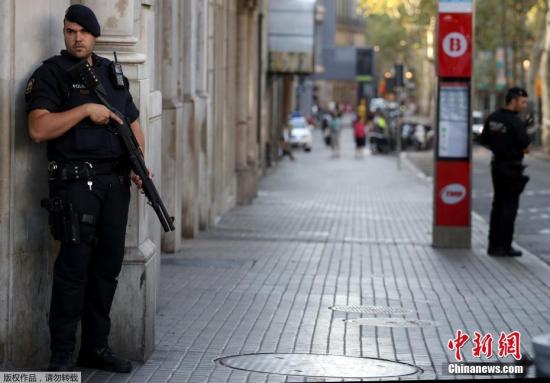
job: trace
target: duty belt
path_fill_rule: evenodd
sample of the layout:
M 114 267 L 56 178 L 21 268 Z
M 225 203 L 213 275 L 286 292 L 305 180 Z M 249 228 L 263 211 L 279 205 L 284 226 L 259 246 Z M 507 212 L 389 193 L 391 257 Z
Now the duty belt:
M 507 158 L 501 158 L 493 157 L 491 163 L 492 164 L 499 164 L 512 166 L 523 167 L 527 167 L 524 165 L 522 160 Z
M 69 181 L 74 181 L 83 180 L 87 181 L 88 187 L 92 190 L 93 180 L 94 176 L 110 174 L 122 174 L 129 171 L 129 167 L 123 163 L 118 161 L 102 162 L 94 162 L 90 161 L 80 162 L 73 162 L 61 163 L 54 161 L 50 161 L 48 164 L 48 172 L 50 180 Z
M 492 162 L 509 163 L 518 164 L 522 164 L 523 160 L 522 159 L 515 156 L 514 157 L 510 156 L 503 156 L 501 155 L 497 156 L 493 154 L 492 158 Z

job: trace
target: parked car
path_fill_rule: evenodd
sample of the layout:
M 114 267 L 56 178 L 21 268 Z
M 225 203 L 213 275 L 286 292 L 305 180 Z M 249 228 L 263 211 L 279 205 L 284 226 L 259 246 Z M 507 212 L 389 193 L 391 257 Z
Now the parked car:
M 479 141 L 479 139 L 483 130 L 483 115 L 481 111 L 473 111 L 472 116 L 472 131 L 473 139 L 477 141 Z
M 293 147 L 300 147 L 309 152 L 312 148 L 313 137 L 312 133 L 314 127 L 307 122 L 306 118 L 302 117 L 295 117 L 290 119 L 288 123 L 290 128 L 290 134 L 288 138 L 289 143 Z

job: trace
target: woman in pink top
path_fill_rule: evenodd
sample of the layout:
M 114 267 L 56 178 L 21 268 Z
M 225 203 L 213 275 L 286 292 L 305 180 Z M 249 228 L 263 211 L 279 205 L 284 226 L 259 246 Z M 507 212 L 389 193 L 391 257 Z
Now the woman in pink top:
M 362 117 L 356 120 L 354 127 L 354 136 L 356 145 L 356 149 L 355 158 L 363 158 L 364 153 L 363 153 L 366 142 L 366 125 Z

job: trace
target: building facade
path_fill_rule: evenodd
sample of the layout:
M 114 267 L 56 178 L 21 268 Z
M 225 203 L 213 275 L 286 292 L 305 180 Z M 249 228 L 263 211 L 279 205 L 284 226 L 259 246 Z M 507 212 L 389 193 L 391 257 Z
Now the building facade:
M 357 49 L 366 48 L 365 21 L 363 16 L 357 13 L 357 0 L 320 0 L 319 4 L 323 6 L 325 12 L 324 21 L 321 27 L 322 43 L 322 72 L 317 74 L 313 77 L 315 84 L 315 95 L 317 103 L 323 108 L 327 109 L 330 103 L 356 105 L 360 85 L 357 80 L 356 66 L 357 62 Z
M 34 145 L 28 137 L 23 93 L 30 74 L 42 61 L 63 49 L 62 22 L 65 9 L 72 3 L 81 3 L 93 9 L 102 25 L 102 34 L 96 44 L 96 54 L 111 58 L 115 50 L 130 82 L 131 93 L 140 110 L 140 120 L 146 139 L 146 161 L 155 174 L 154 181 L 168 209 L 175 217 L 176 232 L 163 233 L 156 216 L 143 197 L 133 188 L 126 242 L 126 254 L 112 311 L 111 344 L 116 351 L 134 360 L 145 360 L 154 347 L 154 325 L 161 252 L 179 252 L 185 240 L 214 225 L 218 217 L 236 204 L 252 202 L 257 192 L 259 178 L 271 164 L 268 153 L 274 146 L 271 113 L 278 113 L 280 95 L 273 97 L 266 78 L 265 15 L 267 11 L 267 0 L 136 0 L 113 2 L 108 0 L 40 1 L 20 0 L 0 3 L 0 14 L 3 18 L 0 62 L 0 264 L 0 366 L 15 368 L 43 366 L 49 356 L 49 335 L 47 325 L 53 264 L 58 245 L 50 239 L 46 212 L 40 208 L 39 200 L 47 195 L 47 181 L 45 144 Z

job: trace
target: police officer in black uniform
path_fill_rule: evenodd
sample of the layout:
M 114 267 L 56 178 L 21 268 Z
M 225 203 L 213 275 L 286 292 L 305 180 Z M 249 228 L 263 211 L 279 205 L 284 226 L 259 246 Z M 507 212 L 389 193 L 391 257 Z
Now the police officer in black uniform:
M 125 77 L 122 85 L 115 81 L 112 62 L 93 53 L 96 38 L 100 35 L 100 26 L 92 10 L 82 5 L 72 5 L 67 9 L 63 24 L 63 28 L 66 50 L 44 62 L 32 75 L 25 90 L 27 107 L 29 136 L 36 142 L 47 141 L 50 198 L 42 203 L 50 211 L 50 227 L 54 238 L 61 241 L 61 248 L 55 262 L 49 321 L 52 353 L 49 371 L 69 371 L 74 369 L 74 353 L 77 324 L 81 321 L 81 348 L 76 362 L 78 366 L 118 372 L 131 372 L 131 362 L 114 355 L 108 344 L 110 328 L 110 311 L 124 254 L 126 228 L 130 197 L 130 171 L 125 150 L 117 133 L 117 127 L 122 121 L 99 101 L 84 85 L 77 74 L 67 70 L 85 58 L 90 63 L 106 90 L 108 101 L 126 116 L 143 151 L 144 137 L 138 121 L 139 113 L 129 92 L 129 82 Z M 141 188 L 141 179 L 133 175 L 133 181 Z
M 491 170 L 494 193 L 490 222 L 488 254 L 492 256 L 521 256 L 522 252 L 512 247 L 514 224 L 519 204 L 519 198 L 529 178 L 523 174 L 524 166 L 522 162 L 525 153 L 530 151 L 530 143 L 527 133 L 527 124 L 518 115 L 526 110 L 528 96 L 526 90 L 516 87 L 508 89 L 505 100 L 506 106 L 490 115 L 485 122 L 481 138 L 481 143 L 492 151 L 493 157 L 491 164 Z

